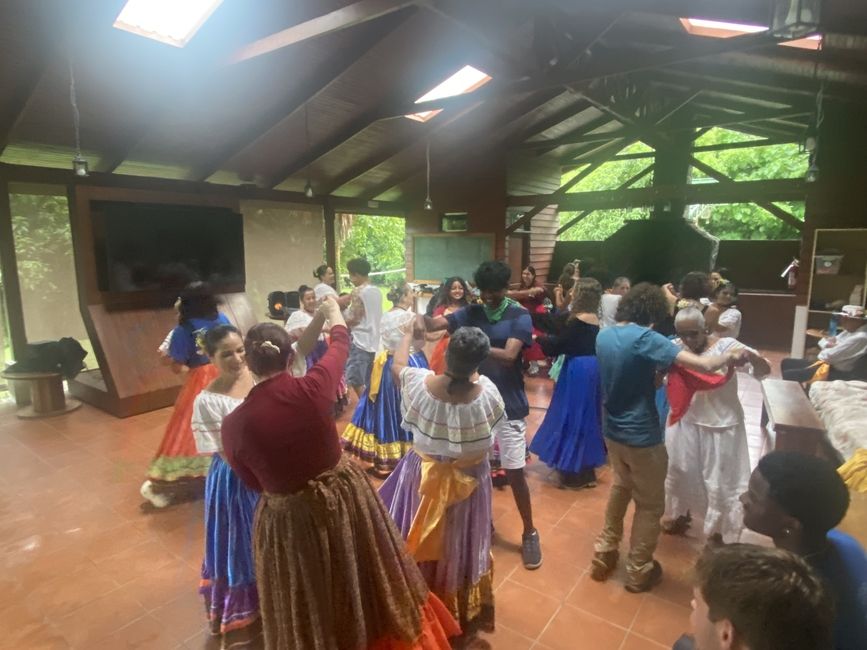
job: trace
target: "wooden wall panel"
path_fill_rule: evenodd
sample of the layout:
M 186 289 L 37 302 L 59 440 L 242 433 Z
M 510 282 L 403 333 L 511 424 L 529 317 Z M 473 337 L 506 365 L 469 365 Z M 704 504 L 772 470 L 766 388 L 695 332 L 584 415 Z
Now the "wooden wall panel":
M 507 166 L 507 195 L 544 194 L 555 192 L 561 186 L 561 170 L 558 162 L 518 152 L 509 155 Z M 551 262 L 557 237 L 556 233 L 559 226 L 559 212 L 556 206 L 549 206 L 534 216 L 531 222 L 528 259 L 523 263 L 533 265 L 541 282 L 555 282 L 561 269 L 551 269 Z

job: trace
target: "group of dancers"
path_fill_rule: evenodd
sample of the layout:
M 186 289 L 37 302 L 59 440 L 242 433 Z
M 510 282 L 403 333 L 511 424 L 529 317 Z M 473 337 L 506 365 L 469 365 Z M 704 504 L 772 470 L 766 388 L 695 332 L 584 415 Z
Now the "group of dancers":
M 217 300 L 201 285 L 191 286 L 178 300 L 179 322 L 161 349 L 175 369 L 189 371 L 142 493 L 155 508 L 193 497 L 204 481 L 206 542 L 200 586 L 212 632 L 226 648 L 263 642 L 266 648 L 449 648 L 469 642 L 478 630 L 493 630 L 491 459 L 496 458 L 511 488 L 523 525 L 521 552 L 525 569 L 539 568 L 543 557 L 524 469 L 527 460 L 525 366 L 559 358 L 557 381 L 546 415 L 529 449 L 556 471 L 562 488 L 595 487 L 596 469 L 607 462 L 613 470 L 611 494 L 589 573 L 595 580 L 607 580 L 617 564 L 627 505 L 636 502 L 625 587 L 634 593 L 654 588 L 663 573 L 653 555 L 661 529 L 682 534 L 696 518 L 707 538 L 736 542 L 743 524 L 740 499 L 750 477 L 743 412 L 738 399 L 734 367 L 747 365 L 759 377 L 770 369 L 761 355 L 726 334 L 736 289 L 727 282 L 714 287 L 705 275 L 706 295 L 727 294 L 712 303 L 717 319 L 704 318 L 706 296 L 691 297 L 686 278 L 680 292 L 618 278 L 606 288 L 574 267 L 562 275 L 550 319 L 536 319 L 517 300 L 540 302 L 532 268 L 510 296 L 510 268 L 502 262 L 484 262 L 473 275 L 476 298 L 463 278 L 447 278 L 424 314 L 414 314 L 412 286 L 399 284 L 387 294 L 393 308 L 383 314 L 381 292 L 369 282 L 370 264 L 360 258 L 347 264 L 353 291 L 340 297 L 331 285 L 334 270 L 324 265 L 315 271 L 319 284 L 299 290 L 301 307 L 284 325 L 261 323 L 243 335 L 219 313 Z M 339 436 L 334 416 L 350 388 L 359 398 L 350 422 Z M 678 337 L 673 340 L 653 330 L 668 323 Z M 657 410 L 659 384 L 667 410 L 667 415 Z M 386 479 L 377 492 L 367 474 Z M 429 362 L 421 348 L 436 341 Z M 350 455 L 370 465 L 368 473 Z

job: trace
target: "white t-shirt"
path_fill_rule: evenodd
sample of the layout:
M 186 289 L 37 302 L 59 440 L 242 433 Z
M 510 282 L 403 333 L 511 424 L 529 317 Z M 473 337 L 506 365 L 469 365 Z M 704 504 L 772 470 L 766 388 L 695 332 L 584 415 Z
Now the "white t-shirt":
M 327 284 L 321 282 L 313 288 L 315 297 L 317 301 L 321 301 L 324 298 L 329 295 L 333 295 L 334 297 L 338 297 L 338 295 L 334 288 Z
M 206 390 L 204 390 L 195 398 L 191 423 L 197 451 L 202 454 L 211 453 L 220 453 L 223 449 L 221 434 L 221 427 L 223 419 L 244 401 L 243 400 Z
M 818 343 L 822 350 L 817 357 L 830 364 L 837 370 L 847 372 L 853 370 L 860 357 L 867 353 L 867 324 L 852 332 L 842 331 L 835 336 L 835 345 L 828 347 L 828 339 L 823 339 Z
M 620 294 L 602 294 L 600 304 L 600 329 L 606 327 L 615 325 L 616 321 L 615 317 L 617 309 L 622 298 Z
M 741 312 L 737 308 L 731 307 L 722 312 L 718 319 L 718 325 L 726 329 L 723 331 L 717 330 L 716 334 L 722 338 L 727 337 L 737 339 L 740 333 L 742 320 Z
M 352 342 L 355 346 L 367 352 L 376 353 L 380 342 L 380 322 L 382 318 L 382 295 L 377 287 L 369 284 L 358 286 L 354 291 L 353 302 L 360 301 L 363 306 L 364 314 L 359 323 L 353 327 L 351 332 Z M 348 311 L 353 312 L 355 308 L 352 304 Z
M 714 389 L 701 391 L 695 391 L 688 409 L 681 420 L 685 422 L 706 427 L 719 428 L 729 428 L 743 422 L 744 415 L 738 392 L 737 371 L 724 385 Z M 756 353 L 756 351 L 732 338 L 726 337 L 718 340 L 701 353 L 701 356 L 723 355 L 731 351 L 744 350 Z M 720 370 L 717 374 L 724 374 L 726 370 Z M 682 343 L 676 341 L 683 347 Z

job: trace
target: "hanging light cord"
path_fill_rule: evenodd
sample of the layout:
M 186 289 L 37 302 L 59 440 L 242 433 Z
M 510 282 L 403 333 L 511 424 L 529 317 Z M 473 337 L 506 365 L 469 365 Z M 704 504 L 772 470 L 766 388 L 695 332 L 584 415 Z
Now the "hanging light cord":
M 80 113 L 78 108 L 75 84 L 74 69 L 72 57 L 70 55 L 69 60 L 70 99 L 71 107 L 72 107 L 75 143 L 75 152 L 77 156 L 81 156 L 80 135 Z
M 430 199 L 430 140 L 428 140 L 426 147 L 426 188 L 427 190 L 426 195 L 427 199 Z

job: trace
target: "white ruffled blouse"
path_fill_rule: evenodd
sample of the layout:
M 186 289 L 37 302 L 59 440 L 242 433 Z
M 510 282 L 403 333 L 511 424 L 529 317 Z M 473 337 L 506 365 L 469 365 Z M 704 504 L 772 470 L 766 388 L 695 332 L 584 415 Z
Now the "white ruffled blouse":
M 402 370 L 400 375 L 401 393 L 402 427 L 414 435 L 413 447 L 421 453 L 455 458 L 477 454 L 488 450 L 493 444 L 492 428 L 504 415 L 504 403 L 498 389 L 487 377 L 480 376 L 478 382 L 482 389 L 480 393 L 472 402 L 464 404 L 449 403 L 432 396 L 425 383 L 426 377 L 435 373 L 427 369 L 407 367 Z
M 223 448 L 221 436 L 221 427 L 223 419 L 244 401 L 243 400 L 207 390 L 203 390 L 196 398 L 193 407 L 192 428 L 196 444 L 197 451 L 202 454 L 210 454 L 222 452 Z

